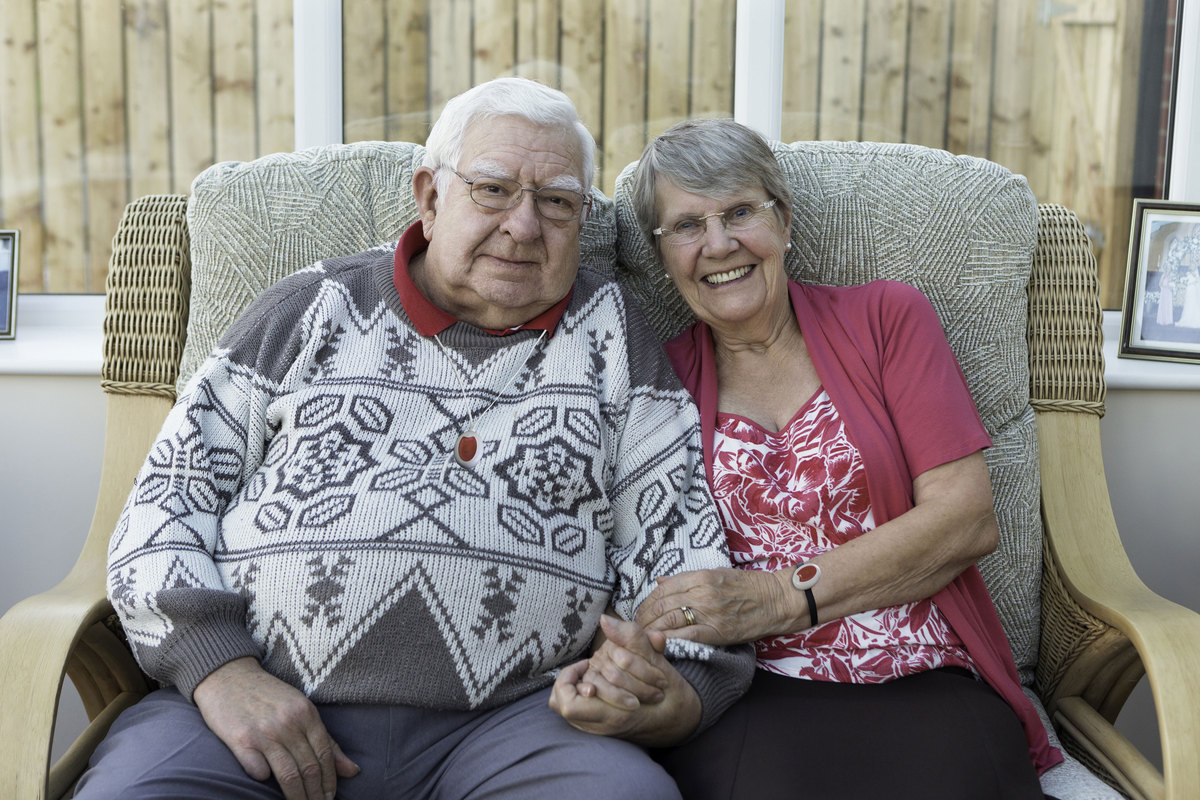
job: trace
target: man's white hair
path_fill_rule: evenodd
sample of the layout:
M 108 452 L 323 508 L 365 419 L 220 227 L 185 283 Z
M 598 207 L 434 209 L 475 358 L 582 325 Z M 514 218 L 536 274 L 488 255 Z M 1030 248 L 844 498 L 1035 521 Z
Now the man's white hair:
M 432 128 L 426 142 L 426 152 L 423 165 L 436 170 L 444 164 L 456 169 L 462 156 L 465 139 L 471 126 L 492 118 L 507 116 L 520 117 L 538 126 L 557 127 L 573 130 L 578 138 L 582 157 L 582 191 L 587 195 L 592 184 L 595 167 L 595 140 L 582 122 L 572 101 L 562 92 L 530 79 L 515 77 L 502 77 L 478 85 L 452 98 L 447 104 Z M 447 189 L 450 175 L 440 170 L 437 176 L 437 189 L 440 197 Z

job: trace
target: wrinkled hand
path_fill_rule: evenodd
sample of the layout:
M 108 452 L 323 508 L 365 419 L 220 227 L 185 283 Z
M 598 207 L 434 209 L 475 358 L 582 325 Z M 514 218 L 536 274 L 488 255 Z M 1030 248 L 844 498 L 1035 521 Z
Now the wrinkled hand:
M 717 645 L 738 644 L 805 627 L 806 623 L 797 626 L 796 610 L 783 584 L 773 573 L 729 568 L 685 572 L 657 579 L 658 584 L 638 609 L 637 621 L 649 631 L 663 631 L 666 636 Z M 681 608 L 687 606 L 692 612 L 697 624 L 688 625 Z
M 193 693 L 193 699 L 209 727 L 230 749 L 248 775 L 258 780 L 266 780 L 274 774 L 288 800 L 329 800 L 335 796 L 337 777 L 354 777 L 360 770 L 341 750 L 328 734 L 315 707 L 302 692 L 267 673 L 253 658 L 241 658 L 223 665 L 198 684 Z
M 664 656 L 666 637 L 660 632 L 647 632 L 635 623 L 604 616 L 601 623 L 606 640 L 592 657 L 561 669 L 551 693 L 550 706 L 574 727 L 585 732 L 627 739 L 650 747 L 678 743 L 694 730 L 701 717 L 699 697 L 691 686 Z
M 577 684 L 579 692 L 586 697 L 597 697 L 617 709 L 632 709 L 641 704 L 660 703 L 669 684 L 666 671 L 660 664 L 670 665 L 661 657 L 666 645 L 666 636 L 660 632 L 649 633 L 644 637 L 638 636 L 636 624 L 622 621 L 615 617 L 606 615 L 601 617 L 601 630 L 597 637 L 600 646 L 596 648 L 588 662 L 588 670 Z M 629 647 L 622 646 L 621 641 L 628 642 Z

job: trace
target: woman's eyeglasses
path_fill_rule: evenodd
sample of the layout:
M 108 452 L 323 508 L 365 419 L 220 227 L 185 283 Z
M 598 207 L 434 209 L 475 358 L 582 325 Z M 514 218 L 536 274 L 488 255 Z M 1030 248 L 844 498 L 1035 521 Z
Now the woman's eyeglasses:
M 703 216 L 682 218 L 670 227 L 659 227 L 652 232 L 670 245 L 686 245 L 696 242 L 706 233 L 709 219 L 716 217 L 721 218 L 725 231 L 733 233 L 748 229 L 761 221 L 761 213 L 775 206 L 777 200 L 773 199 L 758 203 L 740 202 L 720 211 Z

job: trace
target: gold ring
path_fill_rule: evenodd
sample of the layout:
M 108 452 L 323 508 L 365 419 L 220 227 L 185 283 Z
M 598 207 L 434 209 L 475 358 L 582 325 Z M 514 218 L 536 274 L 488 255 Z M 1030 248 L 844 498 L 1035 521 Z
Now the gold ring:
M 688 606 L 681 606 L 680 608 L 687 626 L 697 625 L 697 621 L 694 612 Z

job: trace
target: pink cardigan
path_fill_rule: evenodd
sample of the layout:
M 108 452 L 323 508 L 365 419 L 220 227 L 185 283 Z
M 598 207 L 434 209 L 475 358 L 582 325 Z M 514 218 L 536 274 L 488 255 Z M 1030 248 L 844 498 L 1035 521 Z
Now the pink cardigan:
M 930 468 L 961 458 L 991 444 L 933 308 L 919 291 L 902 283 L 878 281 L 858 287 L 831 287 L 788 283 L 791 301 L 820 381 L 844 419 L 847 434 L 862 454 L 875 519 L 880 525 L 913 507 L 913 478 Z M 973 565 L 932 597 L 968 650 L 983 677 L 1013 708 L 1024 728 L 1032 761 L 1040 773 L 1064 759 L 1051 744 L 1032 704 L 1022 691 L 1007 639 L 978 568 Z M 718 391 L 712 335 L 708 325 L 696 323 L 665 346 L 673 366 L 700 409 L 703 448 L 710 486 Z

